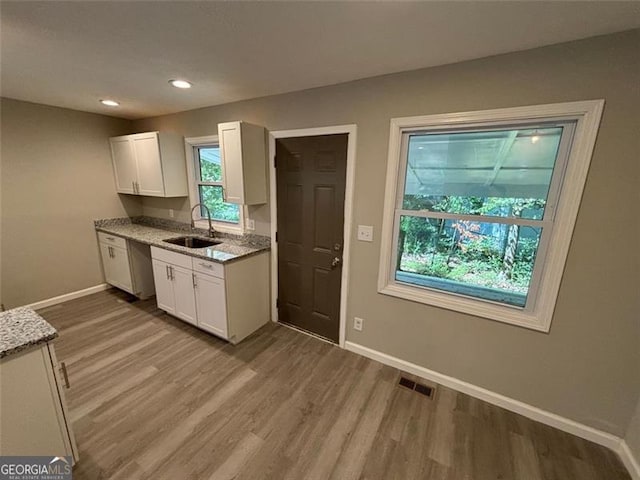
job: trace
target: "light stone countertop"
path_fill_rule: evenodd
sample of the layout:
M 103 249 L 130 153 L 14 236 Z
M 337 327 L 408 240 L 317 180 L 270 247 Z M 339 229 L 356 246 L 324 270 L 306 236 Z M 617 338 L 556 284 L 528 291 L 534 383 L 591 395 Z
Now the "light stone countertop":
M 227 235 L 216 236 L 215 240 L 223 242 L 214 246 L 205 248 L 189 248 L 164 242 L 164 240 L 192 234 L 187 231 L 159 227 L 141 223 L 128 223 L 124 219 L 120 224 L 116 221 L 100 220 L 95 222 L 97 231 L 111 234 L 131 240 L 198 258 L 224 263 L 240 259 L 266 251 L 270 250 L 270 246 L 265 242 L 265 237 L 251 236 L 242 237 Z M 193 235 L 200 237 L 204 235 Z
M 0 313 L 0 358 L 14 354 L 33 346 L 50 341 L 58 336 L 56 329 L 47 322 L 31 308 L 27 307 L 20 307 Z

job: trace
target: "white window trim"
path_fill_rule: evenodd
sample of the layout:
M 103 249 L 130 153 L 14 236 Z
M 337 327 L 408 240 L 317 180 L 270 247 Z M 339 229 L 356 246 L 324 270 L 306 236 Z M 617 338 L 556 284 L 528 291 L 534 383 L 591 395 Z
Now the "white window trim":
M 219 145 L 219 137 L 215 135 L 185 138 L 185 153 L 189 190 L 190 209 L 200 202 L 195 166 L 194 147 L 210 145 L 214 144 Z M 212 224 L 215 230 L 226 233 L 241 234 L 245 233 L 246 206 L 240 205 L 239 212 L 240 216 L 238 225 L 212 220 Z M 196 227 L 202 229 L 208 229 L 208 219 L 202 217 L 199 211 L 193 212 Z
M 552 318 L 566 260 L 592 155 L 605 100 L 586 101 L 423 116 L 396 118 L 391 119 L 380 259 L 378 282 L 378 292 L 384 294 L 549 333 Z M 421 128 L 438 129 L 466 127 L 483 127 L 508 123 L 515 124 L 536 121 L 547 121 L 552 119 L 576 120 L 574 136 L 566 167 L 562 189 L 555 214 L 554 226 L 546 250 L 534 308 L 528 311 L 450 293 L 444 293 L 399 283 L 394 280 L 392 265 L 394 239 L 394 219 L 398 189 L 398 178 L 402 164 L 401 155 L 403 132 Z

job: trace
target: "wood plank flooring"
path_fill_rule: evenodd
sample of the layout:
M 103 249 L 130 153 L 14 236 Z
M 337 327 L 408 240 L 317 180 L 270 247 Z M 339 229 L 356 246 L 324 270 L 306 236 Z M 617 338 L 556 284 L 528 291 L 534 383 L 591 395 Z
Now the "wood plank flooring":
M 271 324 L 235 347 L 176 320 L 156 308 L 154 300 L 129 302 L 125 294 L 110 290 L 39 311 L 61 334 L 55 345 L 59 361 L 66 361 L 72 387 L 66 393 L 81 458 L 74 471 L 74 480 L 120 479 L 305 480 L 325 479 L 536 480 L 614 480 L 630 478 L 616 455 L 607 449 L 438 385 L 432 399 L 397 385 L 401 372 L 282 326 Z

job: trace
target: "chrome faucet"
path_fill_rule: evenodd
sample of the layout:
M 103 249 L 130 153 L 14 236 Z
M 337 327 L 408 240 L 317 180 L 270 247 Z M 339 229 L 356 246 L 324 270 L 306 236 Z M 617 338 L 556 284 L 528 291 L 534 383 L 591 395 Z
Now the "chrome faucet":
M 200 206 L 200 207 L 204 207 L 207 213 L 209 229 L 209 237 L 214 237 L 214 232 L 212 224 L 211 214 L 209 208 L 205 205 L 201 203 L 198 203 L 192 208 L 191 213 L 191 230 L 195 229 L 195 222 L 193 218 L 193 213 L 196 208 Z

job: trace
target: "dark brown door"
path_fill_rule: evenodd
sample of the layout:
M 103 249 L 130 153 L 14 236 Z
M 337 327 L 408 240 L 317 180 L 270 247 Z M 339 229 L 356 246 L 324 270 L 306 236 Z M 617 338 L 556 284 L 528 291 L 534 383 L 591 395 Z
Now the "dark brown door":
M 347 148 L 348 134 L 340 134 L 280 139 L 276 140 L 278 272 L 278 306 L 279 320 L 336 342 L 339 338 L 340 292 L 342 267 L 344 210 Z

